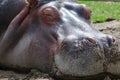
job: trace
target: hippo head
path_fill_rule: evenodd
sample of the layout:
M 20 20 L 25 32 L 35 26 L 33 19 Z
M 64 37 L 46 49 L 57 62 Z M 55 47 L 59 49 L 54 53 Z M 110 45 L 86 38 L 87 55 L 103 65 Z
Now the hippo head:
M 17 53 L 22 53 L 21 55 L 23 55 L 23 50 L 26 55 L 26 60 L 32 68 L 34 65 L 34 68 L 38 68 L 38 67 L 45 72 L 48 72 L 46 71 L 47 69 L 50 73 L 55 75 L 53 77 L 69 80 L 80 79 L 90 79 L 102 77 L 102 78 L 106 75 L 112 74 L 115 75 L 119 75 L 120 73 L 120 69 L 118 63 L 119 57 L 116 57 L 119 55 L 117 51 L 118 51 L 118 44 L 116 38 L 109 35 L 104 34 L 95 29 L 94 27 L 90 25 L 90 21 L 91 11 L 87 6 L 83 4 L 79 4 L 71 2 L 65 2 L 53 1 L 48 3 L 37 6 L 37 9 L 33 10 L 33 12 L 23 21 L 27 21 L 27 23 L 23 23 L 23 27 L 27 25 L 28 26 L 26 31 L 25 31 L 23 36 L 17 41 L 19 42 L 17 47 L 15 48 L 14 52 Z
M 48 48 L 49 47 L 48 51 L 51 51 L 53 56 L 53 60 L 55 71 L 55 76 L 69 80 L 72 79 L 87 78 L 85 79 L 92 78 L 96 78 L 100 76 L 104 76 L 107 72 L 108 73 L 114 74 L 114 71 L 110 69 L 113 67 L 109 67 L 112 65 L 113 66 L 112 62 L 117 54 L 116 50 L 117 52 L 118 47 L 116 38 L 109 35 L 104 34 L 100 32 L 90 25 L 90 19 L 91 11 L 86 5 L 68 2 L 64 2 L 60 3 L 60 2 L 55 1 L 44 5 L 39 8 L 38 9 L 38 17 L 36 18 L 39 18 L 39 32 L 40 34 L 36 37 L 41 39 L 39 40 L 43 42 L 41 43 L 44 48 Z M 42 38 L 44 41 L 41 40 Z

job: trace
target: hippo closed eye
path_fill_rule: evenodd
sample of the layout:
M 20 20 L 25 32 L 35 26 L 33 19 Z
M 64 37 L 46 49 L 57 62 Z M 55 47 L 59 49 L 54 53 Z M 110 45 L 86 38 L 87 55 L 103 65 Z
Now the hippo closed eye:
M 26 69 L 37 69 L 41 71 L 42 72 L 50 74 L 50 76 L 58 80 L 58 79 L 63 80 L 89 80 L 91 79 L 100 80 L 107 76 L 110 76 L 110 78 L 120 78 L 119 57 L 119 48 L 118 41 L 115 37 L 108 35 L 104 34 L 100 32 L 90 25 L 90 21 L 91 11 L 87 6 L 83 4 L 79 4 L 71 2 L 64 1 L 62 2 L 58 1 L 40 0 L 39 0 L 35 2 L 32 0 L 25 0 L 28 1 L 27 6 L 26 7 L 25 2 L 24 0 L 1 0 L 0 3 L 0 29 L 1 27 L 0 34 L 0 65 L 5 67 L 25 70 Z M 15 7 L 15 9 L 12 9 L 11 6 Z M 6 16 L 7 13 L 7 18 Z M 4 29 L 1 28 L 6 28 Z

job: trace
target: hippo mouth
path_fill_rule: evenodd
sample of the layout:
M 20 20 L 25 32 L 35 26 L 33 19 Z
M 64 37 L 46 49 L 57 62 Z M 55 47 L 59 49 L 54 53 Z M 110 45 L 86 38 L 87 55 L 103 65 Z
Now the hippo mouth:
M 78 39 L 75 41 L 77 39 L 68 40 L 69 38 L 68 39 L 63 41 L 63 44 L 57 54 L 55 54 L 54 58 L 55 64 L 57 68 L 56 74 L 57 78 L 63 78 L 65 80 L 95 80 L 101 80 L 105 78 L 117 79 L 120 78 L 118 75 L 119 75 L 119 70 L 118 67 L 120 66 L 116 64 L 120 64 L 116 61 L 120 59 L 115 56 L 118 56 L 117 52 L 115 52 L 118 46 L 117 40 L 113 38 L 111 38 L 112 43 L 108 42 L 109 46 L 109 47 L 104 44 L 104 42 L 103 42 L 101 47 L 101 44 L 95 40 L 94 40 L 90 38 L 86 38 L 86 40 L 80 38 L 78 43 Z M 110 39 L 109 37 L 108 41 Z M 76 43 L 77 41 L 77 46 Z M 79 42 L 79 46 L 78 44 Z M 117 62 L 115 63 L 113 62 Z M 73 45 L 74 44 L 74 47 Z M 117 72 L 118 71 L 118 74 Z

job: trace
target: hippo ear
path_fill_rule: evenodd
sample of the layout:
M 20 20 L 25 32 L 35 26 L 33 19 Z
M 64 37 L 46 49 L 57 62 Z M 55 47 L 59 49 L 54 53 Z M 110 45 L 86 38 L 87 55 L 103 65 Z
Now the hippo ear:
M 60 19 L 60 15 L 58 10 L 56 8 L 49 6 L 41 8 L 40 12 L 39 10 L 40 19 L 46 24 L 51 25 L 55 23 L 56 21 Z
M 83 15 L 85 19 L 90 20 L 92 11 L 91 10 L 89 7 L 85 6 L 81 9 L 83 9 Z

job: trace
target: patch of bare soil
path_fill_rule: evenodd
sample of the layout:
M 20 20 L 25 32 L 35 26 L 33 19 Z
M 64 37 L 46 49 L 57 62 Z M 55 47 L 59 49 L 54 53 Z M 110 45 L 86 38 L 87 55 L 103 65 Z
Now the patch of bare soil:
M 94 24 L 92 25 L 96 27 L 94 28 L 96 28 L 100 31 L 104 33 L 112 35 L 119 39 L 120 39 L 120 20 L 115 20 L 113 21 L 101 23 Z
M 40 73 L 39 71 L 35 70 L 31 70 L 31 72 L 25 74 L 21 73 L 19 73 L 11 71 L 0 70 L 0 80 L 53 80 L 46 74 Z M 107 34 L 113 35 L 114 36 L 118 38 L 119 40 L 120 38 L 120 21 L 115 20 L 113 21 L 101 23 L 93 24 L 91 25 L 96 26 L 94 27 L 101 31 Z
M 0 70 L 0 80 L 54 80 L 47 75 L 49 74 L 44 74 L 37 70 L 32 70 L 28 73 L 23 73 L 11 71 L 9 70 L 10 71 L 4 70 Z

